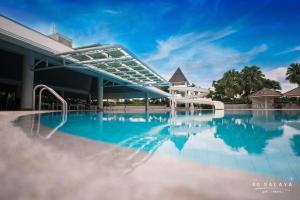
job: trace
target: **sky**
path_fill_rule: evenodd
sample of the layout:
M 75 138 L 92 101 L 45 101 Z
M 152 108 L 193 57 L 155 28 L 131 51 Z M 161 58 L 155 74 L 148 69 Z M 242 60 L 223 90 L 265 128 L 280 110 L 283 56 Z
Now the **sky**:
M 258 65 L 268 78 L 279 81 L 284 92 L 297 86 L 290 84 L 285 80 L 286 69 L 292 62 L 300 62 L 300 0 L 201 0 L 187 1 L 153 0 L 149 1 L 144 0 L 127 1 L 123 0 L 93 1 L 95 0 L 83 1 L 75 0 L 71 1 L 37 0 L 30 1 L 24 0 L 7 0 L 0 3 L 0 13 L 42 33 L 51 35 L 54 26 L 56 31 L 72 38 L 74 47 L 98 43 L 103 44 L 120 44 L 124 46 L 168 80 L 179 66 L 191 83 L 208 88 L 212 86 L 212 81 L 220 79 L 225 71 L 232 69 L 240 70 L 247 65 Z

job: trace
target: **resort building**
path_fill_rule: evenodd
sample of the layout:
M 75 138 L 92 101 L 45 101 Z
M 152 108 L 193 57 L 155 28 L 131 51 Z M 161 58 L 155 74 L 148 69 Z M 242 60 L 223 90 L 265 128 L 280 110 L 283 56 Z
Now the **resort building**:
M 210 98 L 207 98 L 208 93 L 209 95 L 209 90 L 207 89 L 192 85 L 189 85 L 189 82 L 183 73 L 180 68 L 178 68 L 169 81 L 171 85 L 169 89 L 171 95 L 171 99 L 170 102 L 172 110 L 176 108 L 178 104 L 185 104 L 185 107 L 190 109 L 193 110 L 195 104 L 200 105 L 209 105 L 213 106 L 214 109 L 222 110 L 224 109 L 224 105 L 223 103 L 218 101 L 214 101 Z
M 35 98 L 33 95 L 33 88 L 37 85 L 41 84 L 49 86 L 68 102 L 68 106 L 73 106 L 79 108 L 77 104 L 81 104 L 84 109 L 89 109 L 93 105 L 103 110 L 103 99 L 145 98 L 147 100 L 150 98 L 156 98 L 169 97 L 169 94 L 157 88 L 157 86 L 169 85 L 168 82 L 125 48 L 119 45 L 94 45 L 78 48 L 72 48 L 72 40 L 60 34 L 56 33 L 48 36 L 27 27 L 4 16 L 0 16 L 0 53 L 1 57 L 0 62 L 1 69 L 0 78 L 0 110 L 17 109 L 33 109 L 33 105 Z M 59 105 L 54 97 L 48 93 L 43 93 L 48 95 L 43 105 Z
M 298 88 L 295 88 L 283 94 L 283 96 L 290 97 L 300 97 L 300 87 L 296 87 Z
M 255 109 L 271 109 L 275 108 L 274 103 L 274 99 L 280 97 L 281 97 L 281 92 L 266 88 L 264 88 L 250 95 L 249 96 L 252 102 L 252 108 Z
M 172 76 L 169 81 L 172 87 L 173 86 L 188 86 L 189 84 L 189 82 L 185 76 L 180 68 L 178 67 L 174 74 Z

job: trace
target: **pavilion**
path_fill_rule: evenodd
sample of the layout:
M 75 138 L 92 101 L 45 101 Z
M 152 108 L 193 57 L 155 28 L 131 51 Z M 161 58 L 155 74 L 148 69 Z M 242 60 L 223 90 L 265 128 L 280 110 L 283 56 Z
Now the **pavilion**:
M 252 102 L 252 108 L 255 109 L 273 109 L 274 107 L 274 99 L 278 97 L 281 97 L 281 93 L 279 91 L 271 90 L 273 89 L 264 88 L 250 95 L 249 96 Z
M 300 97 L 300 86 L 298 87 L 293 89 L 283 94 L 283 96 L 290 97 Z

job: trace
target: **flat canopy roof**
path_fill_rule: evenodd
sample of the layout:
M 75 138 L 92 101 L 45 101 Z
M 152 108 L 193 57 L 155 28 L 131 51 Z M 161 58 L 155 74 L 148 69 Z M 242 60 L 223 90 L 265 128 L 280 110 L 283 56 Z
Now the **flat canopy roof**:
M 80 65 L 86 65 L 94 67 L 102 71 L 107 72 L 123 79 L 125 79 L 135 84 L 143 85 L 148 86 L 157 86 L 170 85 L 167 81 L 155 72 L 148 66 L 123 47 L 119 45 L 98 45 L 92 47 L 82 48 L 75 50 L 58 54 L 55 54 L 67 60 Z
M 15 52 L 15 46 L 26 49 L 21 54 L 26 53 L 28 49 L 37 52 L 38 57 L 33 67 L 34 71 L 43 70 L 49 70 L 57 68 L 63 68 L 70 69 L 94 76 L 103 76 L 108 81 L 116 83 L 115 87 L 122 87 L 124 86 L 138 90 L 142 92 L 148 92 L 150 97 L 169 97 L 169 94 L 159 89 L 155 86 L 169 85 L 169 83 L 156 73 L 149 67 L 137 58 L 131 53 L 123 47 L 119 45 L 98 45 L 87 48 L 74 49 L 58 42 L 51 38 L 41 33 L 29 28 L 2 15 L 0 15 L 0 48 L 12 50 Z M 48 57 L 50 61 L 55 61 L 55 66 L 51 65 L 48 66 Z M 46 62 L 47 64 L 43 67 L 37 67 L 41 62 Z M 141 95 L 133 94 L 129 97 L 134 98 Z

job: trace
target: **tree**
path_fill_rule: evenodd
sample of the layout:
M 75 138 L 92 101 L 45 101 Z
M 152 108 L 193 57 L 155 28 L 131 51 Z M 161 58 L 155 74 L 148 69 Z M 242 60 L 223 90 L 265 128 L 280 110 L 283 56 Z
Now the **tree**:
M 225 72 L 223 76 L 220 80 L 216 81 L 213 82 L 213 86 L 215 87 L 215 93 L 220 95 L 222 98 L 226 97 L 230 98 L 234 98 L 236 95 L 240 94 L 242 90 L 241 83 L 241 77 L 239 72 L 235 70 L 230 70 L 226 72 Z
M 252 67 L 245 66 L 241 71 L 242 82 L 243 88 L 243 94 L 244 96 L 248 96 L 250 94 L 263 88 L 265 77 L 264 79 L 265 75 L 262 72 L 259 67 L 255 66 L 250 66 Z
M 288 68 L 286 74 L 286 81 L 287 79 L 290 83 L 294 83 L 298 84 L 299 87 L 300 85 L 300 64 L 298 63 L 292 63 Z
M 224 73 L 222 78 L 216 81 L 213 81 L 213 86 L 216 90 L 210 94 L 213 99 L 222 100 L 228 98 L 232 99 L 240 95 L 246 97 L 252 93 L 257 91 L 263 88 L 276 89 L 281 89 L 280 83 L 274 80 L 266 79 L 264 74 L 262 72 L 259 67 L 255 66 L 246 66 L 239 72 L 235 70 L 230 70 Z
M 279 82 L 277 81 L 272 80 L 268 79 L 264 79 L 263 86 L 263 87 L 271 89 L 280 90 L 281 90 L 281 87 Z

